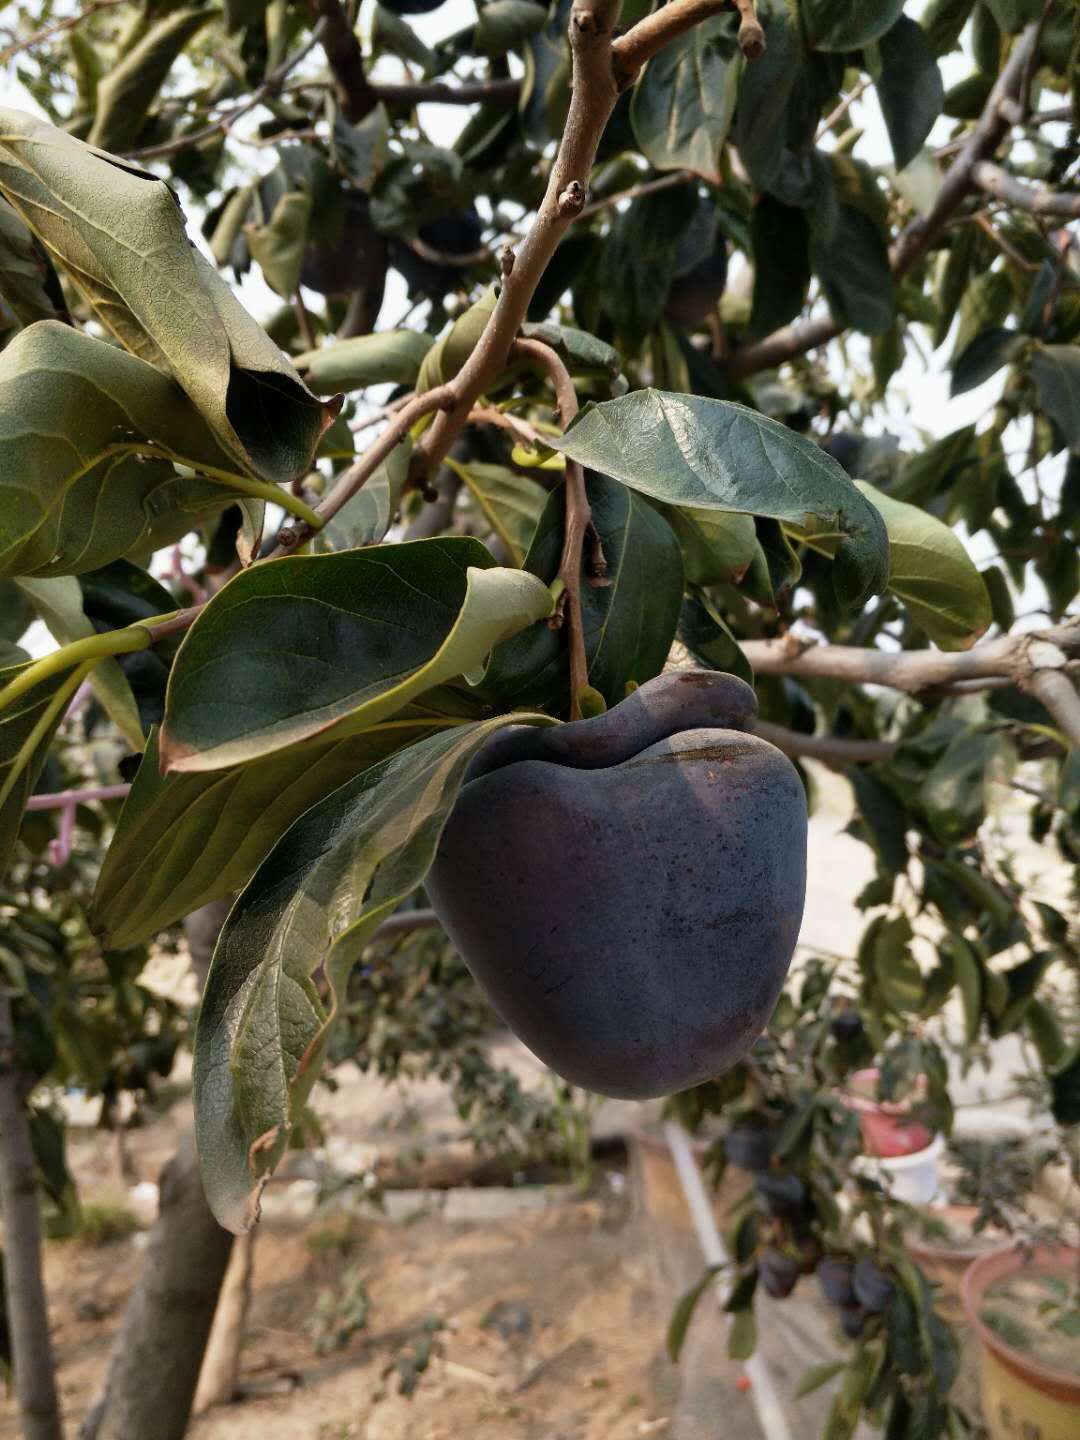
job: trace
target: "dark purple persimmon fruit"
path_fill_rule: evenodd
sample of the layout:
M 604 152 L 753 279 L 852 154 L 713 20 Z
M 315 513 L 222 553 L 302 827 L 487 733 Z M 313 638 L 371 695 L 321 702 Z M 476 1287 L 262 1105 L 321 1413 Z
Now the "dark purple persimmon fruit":
M 608 1095 L 641 1099 L 680 1091 L 735 1065 L 760 1035 L 778 998 L 798 936 L 804 903 L 807 819 L 803 786 L 788 758 L 749 731 L 757 709 L 752 689 L 734 677 L 704 670 L 660 675 L 601 716 L 548 729 L 522 727 L 498 732 L 475 759 L 444 832 L 427 884 L 428 894 L 453 943 L 505 1022 L 550 1068 L 571 1082 Z
M 759 1272 L 764 1289 L 770 1297 L 779 1299 L 786 1298 L 795 1288 L 801 1273 L 799 1262 L 796 1258 L 775 1247 L 765 1247 L 759 1259 Z

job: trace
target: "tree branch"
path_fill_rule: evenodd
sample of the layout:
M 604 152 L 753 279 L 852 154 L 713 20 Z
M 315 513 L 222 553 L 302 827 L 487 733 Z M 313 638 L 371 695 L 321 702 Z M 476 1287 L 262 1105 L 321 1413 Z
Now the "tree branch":
M 517 103 L 521 89 L 521 81 L 514 78 L 499 78 L 486 81 L 465 81 L 455 84 L 443 82 L 400 83 L 375 81 L 368 83 L 379 101 L 389 104 L 402 104 L 411 106 L 424 103 L 437 103 L 454 105 L 505 103 L 509 106 Z
M 1069 655 L 1080 655 L 1080 620 L 1053 629 L 1003 636 L 961 652 L 947 653 L 934 650 L 889 652 L 877 649 L 806 642 L 793 635 L 778 640 L 743 641 L 741 648 L 757 673 L 834 679 L 857 684 L 876 684 L 915 694 L 960 684 L 970 688 L 991 688 L 1002 681 L 1029 687 L 1037 674 L 1055 673 L 1069 685 L 1062 671 Z
M 979 161 L 971 172 L 974 183 L 980 189 L 1011 206 L 1038 215 L 1067 218 L 1080 218 L 1080 196 L 1056 192 L 1043 185 L 1030 185 L 1011 175 L 998 165 L 988 161 Z
M 764 721 L 755 720 L 750 727 L 753 733 L 766 740 L 791 757 L 796 758 L 802 757 L 820 760 L 832 768 L 842 768 L 854 764 L 875 763 L 889 758 L 898 749 L 898 742 L 863 739 L 852 739 L 828 735 L 809 735 Z
M 960 205 L 976 186 L 975 168 L 996 150 L 1009 127 L 1001 108 L 1020 95 L 1028 62 L 1038 44 L 1039 22 L 1029 25 L 1019 38 L 993 88 L 980 117 L 942 181 L 935 204 L 928 215 L 914 219 L 904 228 L 890 252 L 891 273 L 898 279 L 906 275 L 942 233 Z M 844 330 L 830 315 L 792 325 L 734 352 L 727 366 L 729 375 L 738 379 L 774 367 L 831 341 Z
M 620 89 L 626 88 L 645 64 L 669 43 L 707 19 L 727 9 L 734 8 L 742 15 L 737 38 L 745 59 L 753 60 L 765 51 L 765 40 L 762 28 L 754 10 L 753 0 L 669 0 L 661 8 L 644 17 L 625 35 L 616 40 L 612 47 L 612 57 Z
M 1039 700 L 1054 719 L 1055 723 L 1073 744 L 1080 745 L 1080 695 L 1069 676 L 1062 669 L 1038 669 L 1022 684 L 1022 688 Z
M 338 99 L 346 119 L 354 124 L 366 117 L 379 103 L 379 97 L 367 78 L 360 46 L 345 9 L 337 0 L 310 0 L 313 9 L 321 18 L 322 27 L 321 38 L 323 49 L 333 78 Z
M 0 1210 L 4 1225 L 5 1289 L 7 1326 L 11 1341 L 15 1389 L 25 1440 L 63 1440 L 45 1291 L 42 1274 L 41 1234 L 37 1174 L 25 1104 L 28 1087 L 19 1069 L 10 996 L 6 988 L 0 984 Z

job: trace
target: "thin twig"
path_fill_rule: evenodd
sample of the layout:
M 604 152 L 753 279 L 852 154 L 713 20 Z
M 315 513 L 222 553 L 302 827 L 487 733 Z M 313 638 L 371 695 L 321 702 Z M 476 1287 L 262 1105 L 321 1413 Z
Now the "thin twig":
M 4 64 L 15 56 L 58 34 L 72 29 L 98 12 L 113 8 L 125 0 L 93 0 L 88 6 L 78 13 L 65 19 L 40 29 L 28 37 L 9 46 L 0 52 L 0 64 Z
M 841 100 L 832 112 L 822 120 L 818 128 L 816 139 L 819 139 L 831 130 L 847 113 L 850 108 L 863 94 L 871 82 L 869 76 L 863 76 Z
M 626 87 L 648 61 L 674 39 L 721 11 L 734 8 L 740 13 L 741 19 L 738 34 L 739 47 L 745 59 L 752 60 L 764 53 L 765 37 L 751 0 L 668 0 L 667 4 L 647 16 L 613 44 L 612 51 L 614 66 L 622 88 Z
M 288 75 L 321 41 L 325 21 L 319 20 L 307 40 L 275 70 L 271 73 L 249 97 L 203 128 L 170 141 L 125 153 L 125 158 L 143 160 L 171 156 L 215 137 L 244 115 L 278 91 Z
M 591 508 L 588 500 L 583 470 L 578 462 L 568 459 L 565 468 L 565 506 L 564 539 L 558 574 L 564 588 L 559 605 L 564 607 L 568 637 L 570 682 L 570 720 L 581 719 L 580 698 L 582 689 L 588 685 L 588 667 L 583 628 L 581 593 L 584 542 L 591 529 Z M 564 428 L 568 427 L 578 412 L 578 399 L 568 370 L 556 352 L 544 343 L 533 339 L 519 339 L 510 350 L 511 359 L 525 362 L 545 375 L 553 387 L 560 418 Z
M 698 178 L 693 172 L 684 170 L 670 172 L 591 202 L 582 209 L 578 218 L 583 220 L 625 201 L 632 201 L 640 197 L 680 185 L 696 182 Z
M 1026 260 L 996 228 L 985 213 L 979 211 L 966 218 L 967 223 L 972 223 L 982 230 L 995 245 L 1017 266 L 1028 272 L 1034 273 L 1040 268 L 1037 264 Z

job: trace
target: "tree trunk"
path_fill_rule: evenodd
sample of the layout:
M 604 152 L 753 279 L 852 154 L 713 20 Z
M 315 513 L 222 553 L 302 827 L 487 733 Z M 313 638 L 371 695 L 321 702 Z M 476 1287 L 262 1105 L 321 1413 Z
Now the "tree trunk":
M 160 1209 L 136 1287 L 128 1302 L 111 1360 L 105 1395 L 83 1427 L 82 1435 L 100 1440 L 182 1440 L 190 1416 L 203 1357 L 234 1238 L 214 1221 L 203 1194 L 193 1137 L 189 1133 L 160 1176 Z
M 40 1217 L 36 1168 L 24 1102 L 26 1089 L 17 1067 L 11 1000 L 0 984 L 0 1208 L 4 1224 L 4 1259 L 7 1320 L 11 1338 L 16 1396 L 25 1440 L 63 1440 L 42 1267 Z

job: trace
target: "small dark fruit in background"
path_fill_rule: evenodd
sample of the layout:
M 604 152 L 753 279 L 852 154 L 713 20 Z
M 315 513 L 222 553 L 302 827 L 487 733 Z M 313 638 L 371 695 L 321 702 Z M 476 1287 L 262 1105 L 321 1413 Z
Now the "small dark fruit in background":
M 843 1333 L 850 1339 L 857 1339 L 862 1335 L 865 1325 L 866 1314 L 859 1305 L 844 1305 L 840 1311 L 840 1322 Z
M 790 1295 L 798 1281 L 801 1272 L 799 1262 L 796 1258 L 774 1247 L 765 1247 L 759 1258 L 759 1273 L 761 1282 L 767 1294 L 774 1298 L 781 1299 Z
M 767 1169 L 770 1161 L 771 1141 L 768 1127 L 760 1123 L 750 1122 L 733 1127 L 725 1138 L 725 1151 L 728 1161 L 739 1168 L 751 1172 L 759 1172 Z
M 855 1297 L 866 1312 L 873 1314 L 881 1313 L 888 1307 L 895 1293 L 894 1282 L 872 1257 L 864 1256 L 856 1262 L 853 1274 L 853 1286 Z
M 759 1175 L 756 1181 L 756 1191 L 768 1214 L 777 1218 L 792 1218 L 802 1213 L 807 1205 L 808 1193 L 804 1182 L 796 1175 L 784 1173 L 768 1172 Z
M 853 1008 L 841 1010 L 833 1016 L 830 1022 L 830 1032 L 833 1038 L 842 1043 L 847 1043 L 857 1038 L 863 1030 L 863 1022 L 857 1010 Z
M 851 1306 L 856 1304 L 856 1297 L 854 1287 L 854 1266 L 849 1262 L 832 1258 L 825 1258 L 817 1266 L 817 1275 L 823 1294 L 828 1302 L 837 1306 Z

